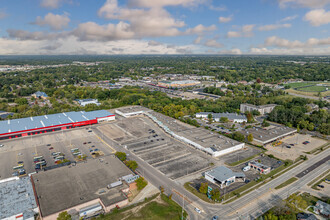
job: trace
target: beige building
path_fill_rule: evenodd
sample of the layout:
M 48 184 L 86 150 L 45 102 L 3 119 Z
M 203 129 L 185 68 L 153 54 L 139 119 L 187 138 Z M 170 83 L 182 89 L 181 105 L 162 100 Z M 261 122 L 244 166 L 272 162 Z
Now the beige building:
M 261 115 L 267 114 L 271 112 L 277 105 L 275 104 L 262 105 L 258 106 L 250 104 L 241 104 L 240 107 L 240 111 L 241 113 L 250 112 L 254 110 L 259 111 Z

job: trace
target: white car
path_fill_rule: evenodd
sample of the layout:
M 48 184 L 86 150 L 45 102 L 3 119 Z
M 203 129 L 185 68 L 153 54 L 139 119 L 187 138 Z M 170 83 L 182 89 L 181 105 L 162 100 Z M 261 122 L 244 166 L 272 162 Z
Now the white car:
M 196 213 L 197 211 L 200 215 L 201 211 L 201 210 L 196 207 L 195 209 Z
M 0 147 L 4 147 L 4 145 L 2 144 L 0 144 Z

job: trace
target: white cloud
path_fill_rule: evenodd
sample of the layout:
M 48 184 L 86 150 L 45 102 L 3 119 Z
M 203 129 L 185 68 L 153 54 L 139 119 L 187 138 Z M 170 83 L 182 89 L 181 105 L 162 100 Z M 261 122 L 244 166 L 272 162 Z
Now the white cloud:
M 330 47 L 318 47 L 316 48 L 276 48 L 272 49 L 262 48 L 251 48 L 249 52 L 246 54 L 261 55 L 329 55 L 330 53 Z
M 148 41 L 138 40 L 124 40 L 104 42 L 79 41 L 78 37 L 70 36 L 70 37 L 61 39 L 51 40 L 42 40 L 38 41 L 30 40 L 19 40 L 4 38 L 0 38 L 0 54 L 16 55 L 25 54 L 69 54 L 176 54 L 189 53 L 197 48 L 192 45 L 176 46 L 168 47 L 164 44 L 154 45 L 155 46 L 150 45 Z
M 226 37 L 229 38 L 247 37 L 252 37 L 253 35 L 253 30 L 255 26 L 254 24 L 249 24 L 251 25 L 245 25 L 242 27 L 241 27 L 239 31 L 231 31 L 227 32 L 227 33 Z
M 158 46 L 164 44 L 153 40 L 151 40 L 148 42 L 148 46 Z
M 187 34 L 202 34 L 205 32 L 216 30 L 216 26 L 212 25 L 207 27 L 200 24 L 192 28 L 190 28 L 185 31 L 178 30 L 186 25 L 184 21 L 178 20 L 172 17 L 170 13 L 161 7 L 168 5 L 187 5 L 195 3 L 200 1 L 191 1 L 186 0 L 172 1 L 173 0 L 167 1 L 134 1 L 134 5 L 138 5 L 140 7 L 147 7 L 147 9 L 143 8 L 137 8 L 119 7 L 117 0 L 107 0 L 105 4 L 98 10 L 98 15 L 107 19 L 115 19 L 123 21 L 127 21 L 126 30 L 134 33 L 134 37 L 131 38 L 154 37 L 173 36 L 177 36 Z
M 39 16 L 37 17 L 35 22 L 32 23 L 41 26 L 48 26 L 53 30 L 60 30 L 68 26 L 70 19 L 67 14 L 60 15 L 56 14 L 49 13 L 43 18 Z
M 82 23 L 78 25 L 78 27 L 71 33 L 75 36 L 78 37 L 79 40 L 84 41 L 112 41 L 117 40 L 132 39 L 135 37 L 135 33 L 130 30 L 130 24 L 121 21 L 117 24 L 114 24 L 100 25 L 93 22 Z
M 203 37 L 199 36 L 192 42 L 195 44 L 200 44 L 202 39 L 202 38 Z
M 232 38 L 241 37 L 242 36 L 241 32 L 235 31 L 228 31 L 226 36 L 228 37 L 226 38 Z
M 118 7 L 117 0 L 107 0 L 106 2 L 98 12 L 99 16 L 109 19 L 115 19 L 129 21 L 130 23 L 130 28 L 132 32 L 136 33 L 137 36 L 151 36 L 155 37 L 162 36 L 176 36 L 181 34 L 178 28 L 185 26 L 185 22 L 174 19 L 166 10 L 162 8 L 138 9 L 124 8 Z
M 193 28 L 190 28 L 185 31 L 186 34 L 197 34 L 199 35 L 204 33 L 207 32 L 216 30 L 216 26 L 215 25 L 205 26 L 201 24 L 198 25 Z
M 196 6 L 200 4 L 203 4 L 207 1 L 205 0 L 129 0 L 128 5 L 132 7 L 143 7 L 150 8 L 159 7 L 157 8 L 168 6 L 178 6 L 180 5 L 186 7 Z
M 213 5 L 210 5 L 209 8 L 210 10 L 217 11 L 225 11 L 228 9 L 224 6 L 217 6 L 217 7 Z
M 7 32 L 10 38 L 12 38 L 18 40 L 32 40 L 36 41 L 45 40 L 53 40 L 61 38 L 64 38 L 68 36 L 68 32 L 56 33 L 43 32 L 39 31 L 35 32 L 31 32 L 23 30 L 9 29 L 8 28 Z
M 227 23 L 231 21 L 232 21 L 233 16 L 228 16 L 230 17 L 219 17 L 219 22 L 222 23 Z
M 292 16 L 288 16 L 280 20 L 280 22 L 284 22 L 293 20 L 297 18 L 298 16 L 299 15 L 294 15 Z
M 321 8 L 329 4 L 330 4 L 330 0 L 278 0 L 278 2 L 281 8 L 285 8 L 290 6 L 297 7 L 314 8 Z
M 241 50 L 237 48 L 234 48 L 230 50 L 222 50 L 217 53 L 220 54 L 224 54 L 229 55 L 227 54 L 232 55 L 241 55 L 242 53 L 242 51 Z
M 327 11 L 327 12 L 323 9 L 316 9 L 309 12 L 304 16 L 304 20 L 308 21 L 312 26 L 318 26 L 330 23 L 330 11 Z
M 260 31 L 269 31 L 278 29 L 283 28 L 290 28 L 291 26 L 292 25 L 287 23 L 285 24 L 273 24 L 261 26 L 257 29 Z
M 46 8 L 52 9 L 59 8 L 59 7 L 63 1 L 64 0 L 41 0 L 40 2 L 40 6 Z
M 321 39 L 311 38 L 306 41 L 307 42 L 302 42 L 297 40 L 293 41 L 290 41 L 286 39 L 275 36 L 273 36 L 267 38 L 264 43 L 264 46 L 270 46 L 282 48 L 309 48 L 313 47 L 318 46 L 330 45 L 330 36 L 329 38 Z
M 206 41 L 203 45 L 208 47 L 219 48 L 223 47 L 223 44 L 222 44 L 218 42 L 214 39 L 210 39 Z

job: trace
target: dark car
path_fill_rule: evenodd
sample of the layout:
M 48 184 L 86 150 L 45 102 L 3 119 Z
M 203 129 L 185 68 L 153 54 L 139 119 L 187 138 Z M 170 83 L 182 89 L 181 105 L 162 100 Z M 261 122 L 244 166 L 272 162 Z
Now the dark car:
M 89 145 L 91 142 L 88 142 Z
M 289 145 L 294 146 L 294 144 L 291 144 Z
M 324 188 L 324 185 L 317 185 L 318 187 L 323 188 Z
M 12 173 L 12 176 L 19 176 L 19 172 L 17 171 L 16 171 Z
M 218 220 L 218 216 L 213 216 L 212 220 Z
M 53 150 L 55 148 L 51 147 L 50 146 L 49 150 Z
M 289 145 L 285 146 L 288 148 L 291 148 L 291 146 Z
M 87 142 L 83 142 L 83 144 L 87 144 Z
M 51 146 L 51 144 L 47 144 L 47 146 Z
M 87 132 L 92 132 L 92 130 L 90 130 Z

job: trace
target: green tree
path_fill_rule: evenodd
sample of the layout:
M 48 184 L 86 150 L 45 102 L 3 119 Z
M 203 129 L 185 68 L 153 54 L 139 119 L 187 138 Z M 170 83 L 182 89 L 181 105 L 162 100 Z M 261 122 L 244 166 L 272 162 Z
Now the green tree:
M 248 142 L 252 142 L 253 140 L 253 135 L 250 133 L 247 137 Z
M 202 182 L 199 188 L 199 192 L 205 194 L 208 192 L 208 183 L 206 182 L 203 183 Z
M 212 114 L 208 114 L 207 118 L 208 117 L 209 124 L 211 124 L 213 121 L 213 115 Z
M 121 152 L 117 151 L 115 154 L 121 161 L 125 161 L 126 159 L 126 153 L 125 152 Z
M 238 141 L 243 142 L 245 139 L 245 137 L 242 133 L 238 132 L 233 132 L 231 136 L 232 136 L 232 138 Z
M 72 220 L 71 215 L 69 215 L 67 211 L 66 211 L 59 213 L 59 214 L 57 218 L 57 220 L 71 220 L 71 218 Z
M 220 200 L 220 191 L 217 187 L 216 189 L 214 189 L 210 192 L 211 196 L 212 199 L 218 201 Z
M 262 123 L 263 128 L 264 127 L 266 127 L 270 126 L 270 123 L 265 120 L 267 119 L 264 119 Z
M 138 190 L 142 190 L 148 183 L 147 182 L 143 177 L 139 177 L 135 182 L 136 182 Z
M 220 122 L 225 123 L 229 121 L 227 117 L 221 117 L 220 120 Z
M 137 169 L 138 165 L 136 161 L 130 160 L 132 161 L 127 161 L 126 164 L 128 167 L 134 171 Z

